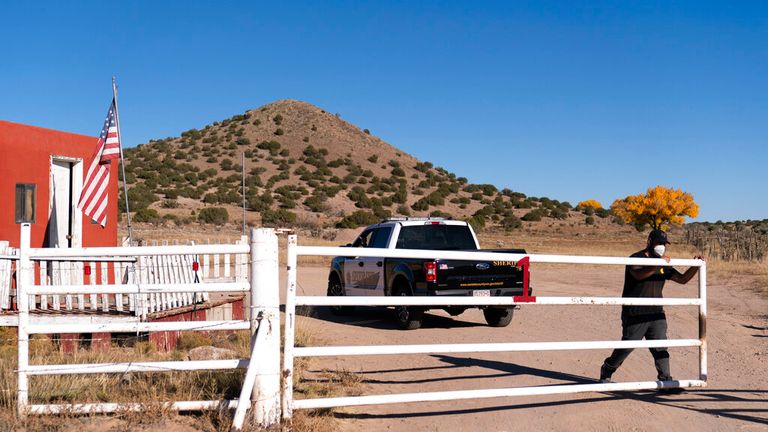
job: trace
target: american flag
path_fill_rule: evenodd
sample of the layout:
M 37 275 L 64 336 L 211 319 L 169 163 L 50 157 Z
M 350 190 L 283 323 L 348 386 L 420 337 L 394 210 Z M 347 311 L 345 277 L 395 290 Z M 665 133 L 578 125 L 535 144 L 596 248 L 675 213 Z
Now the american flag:
M 118 134 L 115 101 L 113 97 L 97 143 L 96 151 L 88 169 L 78 206 L 84 213 L 103 227 L 106 225 L 107 219 L 108 189 L 110 178 L 111 161 L 120 157 L 120 142 Z

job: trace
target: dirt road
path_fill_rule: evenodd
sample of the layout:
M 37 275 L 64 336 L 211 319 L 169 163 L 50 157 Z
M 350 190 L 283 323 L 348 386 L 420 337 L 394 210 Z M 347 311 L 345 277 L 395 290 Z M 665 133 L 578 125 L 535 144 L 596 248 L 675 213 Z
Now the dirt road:
M 336 413 L 343 431 L 462 431 L 471 430 L 494 431 L 536 430 L 575 431 L 768 431 L 768 300 L 749 288 L 752 283 L 748 276 L 723 278 L 709 276 L 709 387 L 675 396 L 659 396 L 654 392 L 586 393 L 582 394 L 469 400 L 339 408 Z M 362 394 L 379 394 L 595 382 L 602 361 L 610 352 L 604 350 L 513 353 L 377 356 L 313 359 L 305 379 L 322 380 L 322 370 L 353 372 L 362 376 Z M 353 316 L 340 318 L 320 307 L 299 318 L 298 327 L 310 330 L 319 344 L 336 345 L 455 343 L 620 340 L 619 306 L 524 306 L 516 314 L 510 328 L 488 328 L 480 311 L 472 309 L 455 318 L 441 311 L 429 311 L 421 330 L 397 331 L 387 309 L 359 308 Z M 619 267 L 550 266 L 534 267 L 531 278 L 537 296 L 619 296 L 624 270 Z M 614 376 L 615 381 L 649 381 L 656 378 L 652 357 L 646 348 L 634 352 Z M 697 307 L 667 307 L 670 338 L 698 338 Z M 698 348 L 671 348 L 673 376 L 679 379 L 698 379 Z M 299 293 L 305 295 L 325 295 L 326 267 L 299 267 Z M 669 282 L 665 290 L 666 297 L 694 297 L 698 294 L 696 277 L 686 286 Z

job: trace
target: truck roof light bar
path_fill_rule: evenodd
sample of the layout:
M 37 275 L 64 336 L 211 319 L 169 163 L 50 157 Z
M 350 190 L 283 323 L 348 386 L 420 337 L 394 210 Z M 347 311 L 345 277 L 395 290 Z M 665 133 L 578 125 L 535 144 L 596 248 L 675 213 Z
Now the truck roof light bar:
M 390 222 L 415 221 L 443 221 L 447 218 L 439 217 L 393 217 L 387 218 L 382 220 L 381 223 Z

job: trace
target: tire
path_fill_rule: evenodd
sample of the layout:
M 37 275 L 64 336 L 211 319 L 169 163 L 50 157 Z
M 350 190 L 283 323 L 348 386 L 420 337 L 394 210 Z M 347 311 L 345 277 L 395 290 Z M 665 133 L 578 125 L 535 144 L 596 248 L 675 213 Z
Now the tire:
M 327 292 L 327 296 L 331 297 L 340 296 L 345 296 L 344 288 L 338 278 L 334 276 L 329 279 L 328 287 Z M 354 306 L 329 306 L 333 314 L 341 316 L 351 314 L 354 310 Z
M 424 309 L 415 307 L 399 306 L 395 306 L 395 317 L 399 328 L 403 330 L 414 330 L 421 327 L 424 313 Z M 400 296 L 410 296 L 411 294 L 409 288 L 400 287 L 395 291 L 395 295 Z
M 506 327 L 511 323 L 513 316 L 514 308 L 487 308 L 483 309 L 483 313 L 487 322 L 489 326 L 494 327 Z

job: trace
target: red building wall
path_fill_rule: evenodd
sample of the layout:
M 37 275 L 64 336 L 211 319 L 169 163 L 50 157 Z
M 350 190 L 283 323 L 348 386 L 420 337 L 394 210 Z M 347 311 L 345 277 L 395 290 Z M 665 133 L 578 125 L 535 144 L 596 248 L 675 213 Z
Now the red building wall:
M 83 159 L 83 176 L 97 146 L 97 138 L 0 120 L 0 240 L 8 240 L 13 247 L 19 247 L 19 225 L 15 223 L 15 188 L 17 183 L 36 183 L 36 222 L 32 225 L 31 240 L 32 247 L 43 247 L 49 215 L 51 155 Z M 118 164 L 113 162 L 109 188 L 108 219 L 105 229 L 97 224 L 92 224 L 90 218 L 82 215 L 82 246 L 116 246 L 117 239 Z M 74 197 L 75 203 L 78 197 Z

